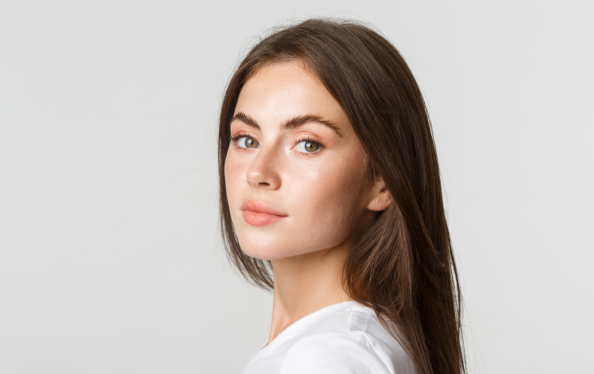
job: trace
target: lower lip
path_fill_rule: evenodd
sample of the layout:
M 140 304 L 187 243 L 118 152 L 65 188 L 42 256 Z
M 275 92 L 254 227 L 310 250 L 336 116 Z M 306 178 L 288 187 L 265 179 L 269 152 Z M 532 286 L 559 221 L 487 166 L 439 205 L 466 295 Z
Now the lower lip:
M 245 222 L 253 226 L 264 226 L 278 221 L 287 217 L 274 215 L 271 214 L 251 211 L 247 211 L 242 211 L 243 219 L 244 217 Z

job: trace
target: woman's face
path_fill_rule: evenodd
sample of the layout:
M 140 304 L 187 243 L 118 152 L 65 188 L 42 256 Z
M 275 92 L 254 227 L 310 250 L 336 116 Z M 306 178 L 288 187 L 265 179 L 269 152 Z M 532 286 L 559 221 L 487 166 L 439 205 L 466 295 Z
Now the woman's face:
M 232 142 L 227 153 L 225 164 L 226 189 L 232 219 L 242 250 L 249 256 L 261 259 L 274 260 L 335 247 L 347 242 L 373 221 L 375 211 L 368 209 L 374 192 L 365 182 L 366 169 L 363 149 L 343 109 L 317 77 L 304 68 L 300 62 L 285 62 L 272 64 L 262 68 L 246 82 L 240 93 L 231 125 Z

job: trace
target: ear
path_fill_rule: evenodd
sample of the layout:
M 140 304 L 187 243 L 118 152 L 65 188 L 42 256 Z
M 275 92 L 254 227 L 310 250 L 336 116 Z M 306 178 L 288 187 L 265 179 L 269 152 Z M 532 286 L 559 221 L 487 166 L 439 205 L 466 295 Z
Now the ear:
M 371 199 L 367 205 L 367 209 L 374 211 L 382 211 L 388 208 L 392 203 L 393 199 L 382 178 L 378 176 L 374 184 L 371 188 Z

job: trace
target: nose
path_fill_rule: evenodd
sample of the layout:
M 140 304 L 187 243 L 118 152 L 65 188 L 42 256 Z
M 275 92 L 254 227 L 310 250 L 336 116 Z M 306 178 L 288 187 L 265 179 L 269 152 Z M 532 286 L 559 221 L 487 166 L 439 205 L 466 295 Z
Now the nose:
M 246 172 L 246 182 L 253 187 L 266 187 L 272 189 L 278 189 L 281 184 L 281 179 L 278 170 L 277 159 L 273 153 L 260 148 L 255 158 L 253 163 Z

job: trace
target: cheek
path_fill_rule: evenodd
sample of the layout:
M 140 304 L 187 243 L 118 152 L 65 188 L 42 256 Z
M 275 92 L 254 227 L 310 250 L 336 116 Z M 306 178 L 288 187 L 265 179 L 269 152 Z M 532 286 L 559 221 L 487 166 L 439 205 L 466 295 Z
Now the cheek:
M 245 165 L 238 158 L 234 157 L 228 153 L 225 161 L 224 172 L 227 196 L 231 205 L 238 197 L 238 192 L 239 183 L 243 180 L 245 180 Z
M 227 196 L 227 200 L 234 228 L 237 234 L 241 227 L 240 218 L 238 214 L 242 201 L 242 190 L 245 186 L 245 165 L 238 158 L 228 155 L 225 161 L 224 171 L 225 183 L 225 187 Z
M 295 213 L 296 225 L 300 235 L 324 247 L 334 246 L 345 240 L 348 235 L 352 230 L 363 209 L 360 193 L 363 180 L 363 173 L 357 162 L 344 160 L 346 162 L 332 163 L 326 163 L 317 168 L 311 168 L 287 177 L 289 190 L 288 195 L 292 196 L 293 208 Z

